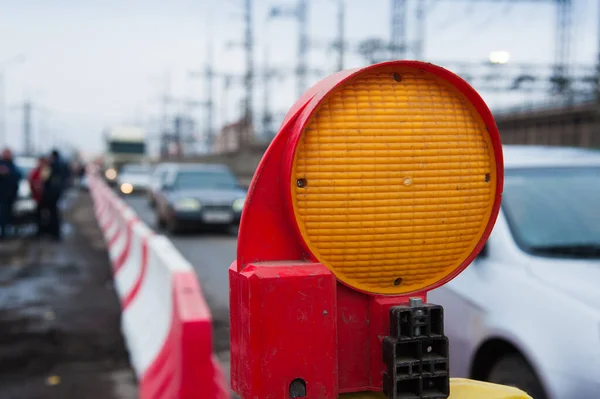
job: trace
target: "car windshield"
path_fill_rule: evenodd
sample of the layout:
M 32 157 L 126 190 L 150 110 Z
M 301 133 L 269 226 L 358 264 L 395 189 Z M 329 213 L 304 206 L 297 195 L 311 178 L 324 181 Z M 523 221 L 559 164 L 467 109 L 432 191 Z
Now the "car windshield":
M 598 209 L 600 202 L 600 167 L 570 167 L 568 168 L 541 168 L 512 170 L 508 168 L 505 172 L 505 186 L 503 196 L 503 209 L 514 237 L 521 248 L 530 253 L 544 256 L 600 258 L 600 213 Z
M 149 166 L 141 165 L 124 165 L 121 171 L 122 174 L 127 174 L 146 175 L 150 174 L 152 170 Z
M 237 182 L 235 178 L 231 173 L 224 171 L 180 171 L 176 176 L 174 183 L 174 188 L 178 190 L 187 189 L 228 189 L 237 187 Z
M 169 168 L 164 166 L 165 165 L 159 165 L 153 169 L 153 177 L 159 180 L 161 180 L 167 176 L 170 170 Z

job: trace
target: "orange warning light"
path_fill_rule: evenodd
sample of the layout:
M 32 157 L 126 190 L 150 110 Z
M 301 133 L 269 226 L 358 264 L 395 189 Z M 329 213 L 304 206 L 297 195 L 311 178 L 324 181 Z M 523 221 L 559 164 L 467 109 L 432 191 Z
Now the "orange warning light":
M 490 132 L 477 108 L 458 84 L 450 82 L 439 72 L 444 69 L 398 64 L 368 68 L 351 76 L 324 96 L 299 132 L 291 166 L 290 185 L 291 204 L 299 231 L 309 251 L 345 284 L 361 291 L 380 294 L 403 294 L 423 290 L 447 279 L 464 268 L 481 240 L 500 201 L 498 157 L 497 132 Z

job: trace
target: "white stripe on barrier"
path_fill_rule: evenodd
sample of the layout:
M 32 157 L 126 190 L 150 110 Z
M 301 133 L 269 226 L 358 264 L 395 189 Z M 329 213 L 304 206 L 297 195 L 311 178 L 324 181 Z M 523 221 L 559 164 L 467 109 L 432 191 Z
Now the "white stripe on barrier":
M 110 259 L 113 264 L 123 252 L 125 250 L 127 238 L 126 225 L 123 220 L 119 220 L 115 223 L 117 231 L 117 237 L 112 246 L 111 245 L 108 249 Z M 112 236 L 107 238 L 110 240 Z
M 148 239 L 148 248 L 149 248 L 147 269 L 140 290 L 127 309 L 123 314 L 123 326 L 125 330 L 133 367 L 140 378 L 159 353 L 169 334 L 173 315 L 172 273 L 168 268 L 164 267 L 157 247 L 164 247 L 164 245 L 157 245 L 168 240 L 164 237 L 156 236 Z
M 98 221 L 102 224 L 102 219 L 104 219 L 109 209 L 109 206 L 108 201 L 103 200 L 103 199 L 98 198 L 94 201 L 99 201 L 99 202 L 95 207 L 95 212 L 97 217 L 99 217 Z
M 146 240 L 152 235 L 152 231 L 142 224 L 134 224 L 133 229 L 132 240 L 130 246 L 130 251 L 128 256 L 124 263 L 116 273 L 115 278 L 115 283 L 117 291 L 121 298 L 126 297 L 134 287 L 139 278 L 142 271 L 142 267 L 143 257 L 142 253 L 144 240 Z
M 115 242 L 109 249 L 109 255 L 112 263 L 116 262 L 126 249 L 128 241 L 128 224 L 137 218 L 136 214 L 129 208 L 125 208 L 121 215 L 117 217 L 117 222 L 118 236 Z M 109 241 L 113 236 L 108 236 Z
M 109 244 L 111 239 L 119 232 L 120 228 L 119 222 L 114 217 L 111 224 L 109 228 L 107 229 L 105 233 L 105 237 L 104 237 L 107 244 Z
M 110 226 L 111 225 L 115 224 L 116 220 L 113 210 L 107 205 L 106 205 L 104 209 L 100 211 L 99 221 L 102 232 L 106 234 L 106 228 Z
M 160 255 L 160 257 L 165 265 L 173 272 L 177 272 L 181 271 L 188 272 L 193 272 L 193 267 L 174 246 L 171 241 L 165 238 L 164 240 L 157 240 L 154 244 L 156 250 Z

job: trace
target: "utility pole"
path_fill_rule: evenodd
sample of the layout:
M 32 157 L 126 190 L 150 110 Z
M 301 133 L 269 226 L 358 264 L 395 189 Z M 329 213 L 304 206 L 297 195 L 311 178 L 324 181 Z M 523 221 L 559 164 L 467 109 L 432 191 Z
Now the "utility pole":
M 572 26 L 573 0 L 468 0 L 475 2 L 497 2 L 501 1 L 517 3 L 553 3 L 556 7 L 555 34 L 554 79 L 555 91 L 563 94 L 569 91 L 570 79 L 570 47 Z M 392 0 L 392 17 L 391 42 L 394 55 L 404 54 L 406 50 L 406 6 L 407 0 Z M 425 13 L 425 0 L 417 0 L 416 19 L 417 30 L 414 54 L 418 60 L 422 57 L 425 44 Z M 600 31 L 599 29 L 598 72 L 600 77 Z
M 558 90 L 562 92 L 568 89 L 568 83 L 567 81 L 569 73 L 568 69 L 569 63 L 569 57 L 571 25 L 572 4 L 571 0 L 556 0 L 556 27 L 555 50 L 555 77 L 557 80 L 558 86 Z
M 29 156 L 33 156 L 32 140 L 31 133 L 32 135 L 31 126 L 31 115 L 32 107 L 30 101 L 26 101 L 23 105 L 23 135 L 24 143 L 23 147 L 24 149 L 25 155 Z
M 223 126 L 228 124 L 229 118 L 228 108 L 230 104 L 229 103 L 229 93 L 231 86 L 232 82 L 232 77 L 229 75 L 225 75 L 223 79 L 223 84 L 221 98 L 221 114 L 220 118 Z
M 303 94 L 306 89 L 306 79 L 308 72 L 308 52 L 309 48 L 308 29 L 308 0 L 298 0 L 295 8 L 287 8 L 284 6 L 279 6 L 271 8 L 269 18 L 273 17 L 290 16 L 296 18 L 298 25 L 298 35 L 297 58 L 296 72 L 297 84 L 297 96 L 298 98 Z
M 182 153 L 182 139 L 184 124 L 184 118 L 181 114 L 177 116 L 175 116 L 173 126 L 173 140 L 175 144 L 177 150 L 176 154 L 177 158 L 181 158 L 183 154 Z
M 264 48 L 264 71 L 263 75 L 264 79 L 263 86 L 263 105 L 262 128 L 262 132 L 265 137 L 271 138 L 271 127 L 272 117 L 270 109 L 270 84 L 271 73 L 269 63 L 269 53 L 268 38 L 266 38 Z
M 422 60 L 424 52 L 425 34 L 425 2 L 421 0 L 417 2 L 416 9 L 416 38 L 414 46 L 414 60 Z
M 209 149 L 212 149 L 214 139 L 213 122 L 214 111 L 213 90 L 213 80 L 214 78 L 213 61 L 212 42 L 210 34 L 207 45 L 207 61 L 205 69 L 206 99 L 206 126 L 205 135 L 206 143 Z
M 340 71 L 344 70 L 345 66 L 344 67 L 345 47 L 345 5 L 344 0 L 338 0 L 338 13 L 337 17 L 338 21 L 338 57 L 337 70 Z
M 163 83 L 163 92 L 161 96 L 161 121 L 160 126 L 161 148 L 161 152 L 163 155 L 167 155 L 169 150 L 168 146 L 169 140 L 169 136 L 168 132 L 169 128 L 168 113 L 168 107 L 170 100 L 170 86 L 171 82 L 169 73 L 165 73 Z
M 239 132 L 244 136 L 244 129 L 249 129 L 250 131 L 246 133 L 251 134 L 253 115 L 253 89 L 254 67 L 253 59 L 254 43 L 253 35 L 252 0 L 245 0 L 245 41 L 246 65 L 245 87 L 246 95 L 244 106 L 244 115 L 245 127 Z M 245 142 L 246 137 L 240 137 L 240 142 Z
M 308 49 L 308 0 L 298 0 L 297 9 L 297 13 L 299 33 L 298 41 L 297 68 L 298 79 L 297 84 L 297 99 L 303 94 L 306 89 L 306 85 Z
M 390 47 L 391 57 L 394 59 L 402 59 L 405 57 L 406 45 L 406 0 L 391 0 L 391 12 Z

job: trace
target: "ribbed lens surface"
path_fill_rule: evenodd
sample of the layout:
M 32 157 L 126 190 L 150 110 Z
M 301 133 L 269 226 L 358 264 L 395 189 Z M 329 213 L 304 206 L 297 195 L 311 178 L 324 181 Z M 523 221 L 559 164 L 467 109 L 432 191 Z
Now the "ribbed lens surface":
M 297 221 L 304 240 L 317 258 L 334 272 L 339 279 L 349 285 L 365 291 L 386 294 L 410 292 L 424 288 L 444 278 L 464 262 L 474 248 L 488 223 L 495 196 L 496 175 L 493 149 L 484 124 L 468 100 L 454 88 L 434 75 L 412 69 L 397 69 L 359 75 L 331 94 L 321 105 L 303 132 L 295 155 L 292 176 L 292 200 Z

